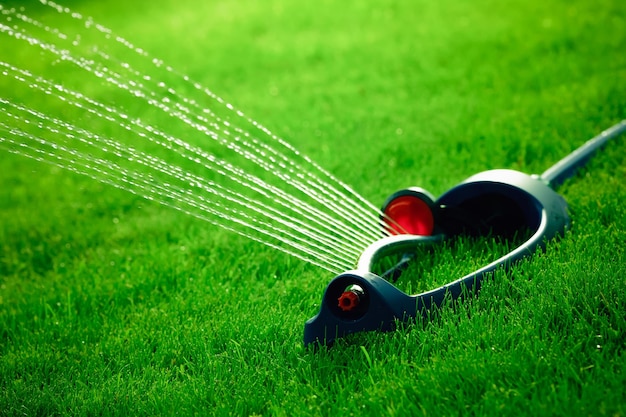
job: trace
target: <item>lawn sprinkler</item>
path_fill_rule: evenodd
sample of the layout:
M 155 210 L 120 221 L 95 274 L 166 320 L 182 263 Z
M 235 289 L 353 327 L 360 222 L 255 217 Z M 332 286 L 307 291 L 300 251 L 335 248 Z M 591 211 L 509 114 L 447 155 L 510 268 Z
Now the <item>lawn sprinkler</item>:
M 337 339 L 353 333 L 368 331 L 390 331 L 395 329 L 398 322 L 412 321 L 419 315 L 426 317 L 431 309 L 441 306 L 445 300 L 456 300 L 464 294 L 477 293 L 484 278 L 500 267 L 506 270 L 512 265 L 545 245 L 546 241 L 564 233 L 570 223 L 566 201 L 554 190 L 588 161 L 605 143 L 626 131 L 626 119 L 587 142 L 540 175 L 529 175 L 514 170 L 500 169 L 482 172 L 472 176 L 446 192 L 437 199 L 421 188 L 410 188 L 399 191 L 390 196 L 382 207 L 384 224 L 390 235 L 375 242 L 364 251 L 357 262 L 356 269 L 342 273 L 330 282 L 324 293 L 319 313 L 305 323 L 304 345 L 315 343 L 329 346 Z M 506 255 L 473 272 L 436 289 L 415 295 L 409 295 L 398 289 L 387 279 L 401 273 L 418 246 L 436 244 L 460 235 L 485 236 L 497 236 L 508 240 L 521 233 L 527 233 L 530 237 Z M 380 276 L 371 272 L 376 261 L 393 254 L 406 254 L 396 266 Z

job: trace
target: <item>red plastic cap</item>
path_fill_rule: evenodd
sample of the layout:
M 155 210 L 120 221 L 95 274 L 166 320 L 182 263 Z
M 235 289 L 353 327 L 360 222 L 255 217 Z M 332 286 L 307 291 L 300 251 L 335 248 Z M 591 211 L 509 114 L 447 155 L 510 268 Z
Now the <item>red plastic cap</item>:
M 346 311 L 351 311 L 359 305 L 360 299 L 357 293 L 353 291 L 344 291 L 338 299 L 338 305 L 341 310 Z
M 434 216 L 428 203 L 417 197 L 410 195 L 404 195 L 396 198 L 387 204 L 384 211 L 385 215 L 393 221 L 387 220 L 388 229 L 391 234 L 409 234 L 429 236 L 432 235 L 434 228 Z

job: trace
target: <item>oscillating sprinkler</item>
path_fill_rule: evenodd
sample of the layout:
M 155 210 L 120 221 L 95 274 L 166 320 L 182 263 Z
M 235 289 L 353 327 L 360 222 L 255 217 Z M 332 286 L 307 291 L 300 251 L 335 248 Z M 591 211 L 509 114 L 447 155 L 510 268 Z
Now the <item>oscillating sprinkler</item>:
M 396 328 L 396 323 L 414 320 L 419 315 L 426 317 L 431 308 L 441 306 L 446 299 L 455 300 L 465 293 L 477 293 L 483 279 L 498 268 L 507 269 L 516 262 L 543 247 L 546 242 L 564 233 L 570 223 L 566 201 L 554 190 L 587 162 L 605 143 L 626 131 L 626 119 L 587 142 L 540 175 L 528 175 L 518 171 L 502 169 L 486 171 L 472 176 L 446 192 L 437 199 L 421 188 L 410 188 L 399 191 L 390 196 L 382 207 L 387 230 L 390 235 L 372 244 L 361 255 L 355 269 L 338 275 L 329 284 L 324 293 L 319 313 L 305 323 L 304 344 L 318 343 L 329 346 L 337 339 L 353 333 L 367 331 L 390 331 Z M 415 295 L 408 295 L 384 278 L 399 272 L 410 260 L 410 256 L 405 256 L 396 267 L 381 276 L 370 272 L 377 261 L 391 254 L 411 254 L 418 246 L 435 244 L 460 235 L 493 236 L 510 239 L 519 234 L 529 232 L 530 237 L 506 255 L 473 272 L 436 289 Z

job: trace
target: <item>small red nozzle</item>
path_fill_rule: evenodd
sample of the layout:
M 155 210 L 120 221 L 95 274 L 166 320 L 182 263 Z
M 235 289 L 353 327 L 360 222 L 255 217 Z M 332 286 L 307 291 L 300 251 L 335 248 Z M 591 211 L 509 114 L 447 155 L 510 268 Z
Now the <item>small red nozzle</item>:
M 353 290 L 344 291 L 338 299 L 338 305 L 341 310 L 346 312 L 351 311 L 359 305 L 360 300 L 359 296 L 357 292 Z

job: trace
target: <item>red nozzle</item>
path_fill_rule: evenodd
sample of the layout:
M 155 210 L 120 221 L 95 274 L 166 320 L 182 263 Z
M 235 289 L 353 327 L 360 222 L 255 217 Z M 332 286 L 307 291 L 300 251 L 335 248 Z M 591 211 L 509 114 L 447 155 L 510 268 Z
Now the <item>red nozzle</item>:
M 344 291 L 338 299 L 338 305 L 341 310 L 346 312 L 351 311 L 359 305 L 360 300 L 359 296 L 357 292 L 352 290 Z
M 347 286 L 344 291 L 338 299 L 338 306 L 342 311 L 347 312 L 353 311 L 354 309 L 358 307 L 362 300 L 362 298 L 365 294 L 365 292 L 361 286 L 355 284 Z
M 388 231 L 392 234 L 399 234 L 432 235 L 434 227 L 434 217 L 430 205 L 420 197 L 413 195 L 401 195 L 394 198 L 388 203 L 384 209 L 385 215 L 393 221 L 387 221 L 388 227 Z

